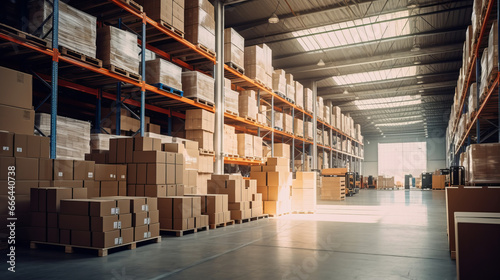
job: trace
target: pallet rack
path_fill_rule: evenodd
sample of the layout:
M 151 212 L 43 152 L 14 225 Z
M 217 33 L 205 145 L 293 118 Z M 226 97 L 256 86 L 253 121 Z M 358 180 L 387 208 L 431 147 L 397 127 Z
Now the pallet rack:
M 480 96 L 480 82 L 481 70 L 480 56 L 488 39 L 488 34 L 493 21 L 500 22 L 500 0 L 490 0 L 488 4 L 481 23 L 479 35 L 477 42 L 473 48 L 473 54 L 466 73 L 463 86 L 463 90 L 455 120 L 450 128 L 452 137 L 450 138 L 447 148 L 447 160 L 449 166 L 455 165 L 456 166 L 460 165 L 460 154 L 465 152 L 466 147 L 474 143 L 484 143 L 497 133 L 500 142 L 500 121 L 498 114 L 500 110 L 499 87 L 500 73 L 496 73 L 494 77 L 488 81 L 487 89 L 484 100 L 481 103 Z M 477 99 L 478 109 L 471 122 L 465 129 L 465 134 L 461 136 L 456 135 L 461 116 L 466 113 L 467 109 L 465 105 L 470 93 L 469 88 L 475 79 L 477 86 Z M 497 36 L 500 36 L 500 30 L 497 30 Z M 500 64 L 500 58 L 497 62 L 497 68 Z M 497 124 L 493 123 L 495 119 L 499 120 Z M 498 45 L 498 51 L 500 51 L 500 45 Z M 458 141 L 455 146 L 454 140 Z M 486 135 L 481 134 L 486 131 Z M 496 16 L 493 12 L 496 11 Z
M 44 56 L 51 59 L 51 73 L 33 72 L 34 76 L 50 88 L 51 92 L 36 109 L 50 99 L 51 115 L 51 158 L 56 158 L 56 143 L 57 127 L 56 122 L 58 99 L 58 86 L 93 95 L 96 99 L 96 127 L 100 132 L 101 112 L 101 103 L 103 99 L 116 100 L 116 113 L 118 117 L 122 109 L 130 110 L 127 105 L 140 107 L 140 114 L 135 116 L 140 120 L 140 129 L 136 133 L 144 135 L 145 109 L 167 115 L 169 135 L 171 131 L 172 117 L 185 118 L 184 114 L 169 109 L 174 103 L 177 110 L 192 108 L 201 108 L 215 113 L 219 104 L 212 105 L 200 103 L 175 93 L 165 91 L 146 83 L 143 79 L 138 81 L 115 73 L 105 68 L 89 64 L 69 56 L 61 54 L 58 47 L 58 26 L 59 0 L 54 0 L 52 19 L 52 45 L 57 47 L 48 48 L 27 40 L 23 40 L 8 33 L 0 32 L 0 39 L 24 49 L 20 54 L 36 57 Z M 258 104 L 264 103 L 270 106 L 273 113 L 271 123 L 274 123 L 274 110 L 288 111 L 293 117 L 302 117 L 302 120 L 311 120 L 318 125 L 313 125 L 313 140 L 289 134 L 263 124 L 225 112 L 224 122 L 235 127 L 239 131 L 259 136 L 268 141 L 273 154 L 275 140 L 285 143 L 291 143 L 292 149 L 291 158 L 296 159 L 295 151 L 306 155 L 306 148 L 316 161 L 318 147 L 323 153 L 323 159 L 328 151 L 330 166 L 337 165 L 338 160 L 354 163 L 354 169 L 359 170 L 363 157 L 333 148 L 333 136 L 340 137 L 341 141 L 349 141 L 359 149 L 364 144 L 325 122 L 316 119 L 316 113 L 311 114 L 279 95 L 224 63 L 223 68 L 224 76 L 235 81 L 236 89 L 257 90 Z M 158 56 L 186 69 L 199 71 L 206 74 L 214 70 L 217 60 L 215 55 L 202 49 L 186 40 L 177 32 L 151 19 L 136 5 L 129 5 L 129 1 L 113 0 L 92 0 L 73 4 L 78 9 L 98 17 L 99 21 L 110 23 L 139 35 L 138 43 L 141 47 L 141 76 L 145 78 L 145 50 L 152 51 Z M 225 157 L 223 162 L 244 165 L 260 164 L 261 160 L 253 159 Z M 330 145 L 319 145 L 316 140 L 316 130 L 319 128 L 329 133 Z M 167 105 L 147 104 L 148 96 L 162 97 Z M 140 96 L 140 102 L 121 95 L 123 92 L 137 92 Z M 103 90 L 102 84 L 116 84 L 116 88 Z M 120 118 L 116 118 L 118 134 L 120 125 Z M 182 49 L 181 55 L 172 49 Z M 64 68 L 64 75 L 59 72 L 59 68 Z M 293 168 L 293 159 L 290 166 Z M 98 78 L 99 83 L 94 82 Z

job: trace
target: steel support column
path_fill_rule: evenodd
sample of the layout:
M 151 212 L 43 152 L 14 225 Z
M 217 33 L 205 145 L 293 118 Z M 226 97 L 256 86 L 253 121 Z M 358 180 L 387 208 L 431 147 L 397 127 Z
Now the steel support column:
M 146 45 L 146 24 L 143 20 L 142 24 L 141 43 L 141 72 L 142 78 L 144 83 L 146 75 L 146 63 L 145 59 Z M 145 90 L 143 87 L 141 90 L 141 98 L 140 119 L 140 136 L 144 138 L 145 126 Z
M 215 100 L 215 130 L 214 137 L 215 163 L 214 174 L 224 174 L 223 137 L 224 111 L 224 62 L 223 54 L 224 42 L 224 5 L 222 0 L 217 0 L 214 2 L 215 12 L 215 20 L 216 24 L 215 28 L 216 48 L 217 57 L 216 55 L 215 76 L 215 91 L 214 96 Z
M 53 0 L 52 35 L 52 47 L 54 54 L 52 62 L 51 93 L 51 121 L 50 144 L 50 157 L 55 160 L 57 153 L 56 149 L 57 145 L 56 141 L 57 135 L 57 117 L 58 95 L 58 57 L 59 53 L 58 46 L 58 39 L 59 7 L 59 0 Z
M 476 98 L 478 109 L 480 105 L 479 101 L 481 83 L 480 79 L 481 75 L 481 71 L 483 71 L 483 69 L 481 69 L 481 63 L 480 58 L 477 58 L 476 61 L 476 73 L 477 87 L 476 85 L 477 91 Z M 480 123 L 479 116 L 476 121 L 476 129 L 477 143 L 480 143 Z

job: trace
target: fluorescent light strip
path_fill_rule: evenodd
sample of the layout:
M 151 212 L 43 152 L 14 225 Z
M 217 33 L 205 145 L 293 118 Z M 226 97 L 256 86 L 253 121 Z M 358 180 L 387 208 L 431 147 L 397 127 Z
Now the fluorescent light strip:
M 386 127 L 403 126 L 417 124 L 424 122 L 421 120 L 417 120 L 415 121 L 409 121 L 405 122 L 391 123 L 379 124 L 375 124 L 375 126 L 380 127 Z

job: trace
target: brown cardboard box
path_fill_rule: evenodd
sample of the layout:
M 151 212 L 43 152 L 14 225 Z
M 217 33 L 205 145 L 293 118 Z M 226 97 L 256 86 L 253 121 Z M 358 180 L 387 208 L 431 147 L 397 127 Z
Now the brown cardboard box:
M 102 197 L 113 196 L 117 196 L 119 192 L 118 183 L 117 181 L 101 181 L 100 184 L 100 196 Z
M 8 170 L 9 166 L 15 167 L 16 165 L 16 159 L 13 157 L 0 157 L 0 170 L 4 170 L 4 171 Z M 8 180 L 8 172 L 0 172 L 0 180 Z
M 15 176 L 17 180 L 38 180 L 38 175 L 39 177 L 38 171 L 39 163 L 37 158 L 27 158 L 17 157 L 16 160 L 16 176 Z
M 162 144 L 162 150 L 166 152 L 179 153 L 184 153 L 184 145 L 181 143 L 166 143 Z
M 90 204 L 89 204 L 91 200 L 89 199 L 65 199 L 60 201 L 60 214 L 75 215 L 88 216 L 89 214 Z M 38 195 L 43 195 L 43 193 L 39 192 Z M 38 200 L 41 201 L 41 199 Z
M 28 147 L 28 135 L 22 134 L 17 134 L 17 132 L 14 136 L 14 156 L 17 157 L 27 157 L 28 151 L 27 153 Z
M 135 137 L 135 140 L 134 151 L 161 151 L 161 140 L 157 138 L 145 137 Z
M 214 150 L 214 141 L 213 143 L 214 136 L 213 132 L 204 131 L 204 130 L 199 129 L 197 130 L 186 130 L 186 139 L 192 140 L 198 142 L 200 148 L 205 150 L 212 151 Z
M 146 198 L 144 197 L 133 197 L 135 198 L 131 198 L 131 205 L 130 209 L 131 213 L 136 213 L 144 211 L 148 211 L 146 209 Z
M 98 217 L 117 214 L 116 211 L 116 201 L 112 200 L 91 200 L 89 203 L 89 212 L 90 216 L 94 217 Z
M 59 228 L 62 229 L 76 230 L 85 231 L 90 231 L 90 216 L 70 215 L 64 214 L 60 214 L 59 217 Z
M 173 218 L 176 219 L 181 219 L 193 217 L 193 198 L 191 197 L 177 197 L 173 198 Z M 201 200 L 200 203 L 201 205 Z
M 130 184 L 136 184 L 137 180 L 137 164 L 130 163 L 128 164 L 127 165 L 127 183 Z
M 32 109 L 32 76 L 28 74 L 10 69 L 2 67 L 0 67 L 0 82 L 4 91 L 4 92 L 0 97 L 0 104 L 21 108 L 28 109 Z
M 46 196 L 46 211 L 48 212 L 52 212 L 56 213 L 59 212 L 60 208 L 61 200 L 66 199 L 71 199 L 73 198 L 72 189 L 70 188 L 47 188 L 46 190 L 45 188 Z
M 118 220 L 118 215 L 109 215 L 111 216 L 97 217 L 91 217 L 91 226 L 90 230 L 94 232 L 103 232 L 112 231 L 121 228 L 121 224 Z
M 14 107 L 4 105 L 0 104 L 0 130 L 8 131 L 13 133 L 26 134 L 33 134 L 34 126 L 34 110 L 30 109 L 22 109 Z
M 137 164 L 137 179 L 136 177 L 137 184 L 146 184 L 147 182 L 147 164 L 143 163 L 139 164 Z
M 147 166 L 147 175 L 146 184 L 152 185 L 157 184 L 164 184 L 166 183 L 165 176 L 166 164 L 160 163 L 148 163 Z
M 160 236 L 160 224 L 158 221 L 157 223 L 153 223 L 148 226 L 149 234 L 150 232 L 149 237 L 155 237 Z
M 134 241 L 138 241 L 149 238 L 150 236 L 149 229 L 148 225 L 142 225 L 144 226 L 139 226 L 134 228 Z
M 126 181 L 127 179 L 127 165 L 123 164 L 120 164 L 116 165 L 116 180 L 121 181 Z
M 177 184 L 185 184 L 189 183 L 185 181 L 185 179 L 184 174 L 188 172 L 185 171 L 185 165 L 183 164 L 176 164 L 175 167 L 175 179 L 174 183 Z
M 145 196 L 145 185 L 135 185 L 135 196 Z
M 160 197 L 167 196 L 167 186 L 165 185 L 145 185 L 145 196 L 152 197 Z
M 91 161 L 81 161 L 75 160 L 73 163 L 73 179 L 76 180 L 93 180 L 94 178 L 94 172 L 95 162 Z
M 49 159 L 50 157 L 50 138 L 48 137 L 41 137 L 40 142 L 40 158 Z
M 98 181 L 116 181 L 117 176 L 116 173 L 116 165 L 108 164 L 95 164 L 95 180 Z
M 89 231 L 71 230 L 71 245 L 82 246 L 90 247 L 91 245 L 91 237 L 92 239 L 91 232 Z
M 121 230 L 117 229 L 115 230 L 104 232 L 92 232 L 92 247 L 99 248 L 106 248 L 111 247 L 122 244 L 123 240 L 120 236 L 120 231 Z
M 166 184 L 176 184 L 176 166 L 172 164 L 166 164 L 166 181 L 165 179 Z M 183 179 L 182 180 L 183 182 Z
M 34 180 L 27 181 L 21 180 L 16 180 L 15 183 L 15 195 L 30 195 L 30 189 L 33 188 L 38 188 L 38 181 Z M 5 190 L 5 194 L 7 194 L 8 186 L 9 188 L 8 182 L 10 181 L 0 181 L 0 189 Z
M 134 241 L 134 228 L 130 227 L 131 228 L 122 228 L 120 231 L 120 235 L 122 239 L 122 244 L 126 244 L 130 243 Z
M 165 152 L 159 151 L 135 151 L 134 154 L 134 162 L 137 163 L 165 163 L 166 161 L 166 156 Z
M 250 209 L 250 202 L 248 201 L 244 201 L 246 202 L 229 203 L 228 208 L 230 210 L 243 210 Z
M 33 227 L 47 227 L 47 213 L 45 212 L 31 212 L 30 219 L 31 220 L 30 225 Z
M 290 164 L 290 162 L 288 158 L 280 157 L 269 157 L 271 158 L 267 158 L 267 162 L 266 165 L 269 166 L 287 166 L 287 168 Z
M 186 110 L 186 117 L 185 128 L 188 132 L 188 130 L 202 130 L 213 133 L 214 132 L 215 114 L 211 112 L 201 109 Z
M 53 179 L 56 180 L 73 180 L 73 161 L 71 160 L 64 160 L 54 159 L 53 162 Z
M 26 157 L 33 158 L 40 158 L 41 154 L 41 138 L 43 137 L 32 135 L 28 135 L 27 140 L 27 153 Z
M 5 131 L 0 131 L 0 156 L 10 157 L 14 155 L 14 133 L 12 133 Z
M 126 181 L 118 181 L 118 195 L 121 196 L 126 196 L 127 194 L 127 185 Z
M 176 162 L 176 153 L 168 152 L 166 152 L 166 163 L 169 164 L 175 164 Z
M 132 226 L 135 227 L 146 225 L 150 224 L 150 220 L 148 214 L 148 212 L 140 212 L 138 213 L 132 213 Z
M 52 180 L 53 172 L 53 163 L 52 159 L 39 158 L 39 169 L 38 167 L 39 172 L 39 180 Z
M 134 142 L 134 140 L 136 138 L 130 137 L 130 138 L 126 138 L 125 149 L 126 152 L 125 157 L 125 162 L 128 163 L 132 163 L 133 161 Z
M 121 224 L 121 228 L 127 228 L 132 227 L 132 213 L 128 213 L 126 214 L 122 214 L 118 215 L 118 220 L 119 220 Z

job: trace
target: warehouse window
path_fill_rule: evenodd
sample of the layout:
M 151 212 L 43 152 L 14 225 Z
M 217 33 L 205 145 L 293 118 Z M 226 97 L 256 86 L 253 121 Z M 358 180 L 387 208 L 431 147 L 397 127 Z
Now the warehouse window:
M 368 17 L 351 21 L 344 22 L 293 32 L 293 36 L 297 39 L 300 44 L 305 51 L 310 51 L 346 45 L 378 40 L 393 37 L 410 34 L 410 27 L 408 23 L 409 10 Z
M 412 142 L 408 143 L 378 143 L 378 175 L 383 176 L 390 177 L 394 176 L 396 181 L 404 182 L 404 175 L 411 174 L 415 177 L 417 177 L 423 172 L 427 170 L 427 163 L 426 142 Z

